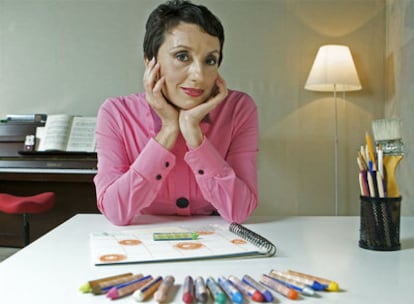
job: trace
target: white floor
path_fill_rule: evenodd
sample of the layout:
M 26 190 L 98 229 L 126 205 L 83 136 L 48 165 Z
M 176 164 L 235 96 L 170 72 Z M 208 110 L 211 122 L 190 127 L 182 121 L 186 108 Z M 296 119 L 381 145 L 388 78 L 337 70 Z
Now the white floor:
M 17 252 L 20 248 L 16 248 L 0 247 L 0 262 Z

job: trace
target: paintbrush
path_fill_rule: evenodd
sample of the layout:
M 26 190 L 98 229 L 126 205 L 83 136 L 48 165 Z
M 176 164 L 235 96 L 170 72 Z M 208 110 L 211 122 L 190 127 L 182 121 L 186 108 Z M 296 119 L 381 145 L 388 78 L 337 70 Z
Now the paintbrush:
M 400 194 L 396 180 L 395 173 L 397 167 L 404 155 L 404 145 L 402 141 L 401 130 L 401 119 L 380 119 L 372 121 L 372 127 L 375 141 L 377 146 L 381 145 L 383 155 L 384 177 L 386 181 L 386 192 L 388 197 L 399 197 Z

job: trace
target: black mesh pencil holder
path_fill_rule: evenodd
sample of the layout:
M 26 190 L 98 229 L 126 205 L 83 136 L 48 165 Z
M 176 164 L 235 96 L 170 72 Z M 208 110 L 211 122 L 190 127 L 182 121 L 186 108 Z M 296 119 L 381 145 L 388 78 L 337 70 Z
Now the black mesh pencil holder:
M 361 206 L 360 213 L 360 235 L 359 246 L 366 249 L 382 251 L 392 251 L 401 249 L 400 240 L 400 223 L 401 197 L 383 198 L 361 196 L 360 199 Z

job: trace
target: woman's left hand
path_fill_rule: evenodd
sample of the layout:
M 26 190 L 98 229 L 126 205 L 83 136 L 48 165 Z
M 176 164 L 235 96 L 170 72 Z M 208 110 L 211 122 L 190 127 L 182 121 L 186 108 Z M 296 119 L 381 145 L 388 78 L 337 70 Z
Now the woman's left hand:
M 191 109 L 187 110 L 181 110 L 179 114 L 179 126 L 182 134 L 187 143 L 190 147 L 195 148 L 199 146 L 203 140 L 203 134 L 200 127 L 200 123 L 203 118 L 212 110 L 219 104 L 224 100 L 228 93 L 227 85 L 224 79 L 219 75 L 216 81 L 216 94 L 212 95 L 209 99 L 197 106 Z

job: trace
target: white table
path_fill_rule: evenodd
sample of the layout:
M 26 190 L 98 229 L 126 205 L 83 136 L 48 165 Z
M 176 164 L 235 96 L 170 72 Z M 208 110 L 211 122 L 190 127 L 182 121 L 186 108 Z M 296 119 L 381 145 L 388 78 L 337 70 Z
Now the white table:
M 276 244 L 278 248 L 277 256 L 271 258 L 227 259 L 169 263 L 158 263 L 108 266 L 92 266 L 89 254 L 89 232 L 104 231 L 125 230 L 125 227 L 117 227 L 109 223 L 101 214 L 79 214 L 69 220 L 0 264 L 0 303 L 28 303 L 32 304 L 63 303 L 89 304 L 98 303 L 136 303 L 131 297 L 111 301 L 107 297 L 81 293 L 78 288 L 86 281 L 125 272 L 139 273 L 165 276 L 171 274 L 175 276 L 177 285 L 175 289 L 174 303 L 181 303 L 182 284 L 186 275 L 207 277 L 233 274 L 240 277 L 247 273 L 258 280 L 262 273 L 267 273 L 272 269 L 284 270 L 291 269 L 324 277 L 338 282 L 342 290 L 338 292 L 320 292 L 318 298 L 304 297 L 297 301 L 287 299 L 275 293 L 278 303 L 362 304 L 373 303 L 408 303 L 412 301 L 414 266 L 414 217 L 403 217 L 401 224 L 401 236 L 402 250 L 390 252 L 373 251 L 359 248 L 359 217 L 288 217 L 284 218 L 260 217 L 252 217 L 244 224 L 249 228 L 264 236 Z M 222 223 L 221 217 L 168 217 L 146 216 L 140 219 L 139 225 L 171 225 L 171 220 L 178 224 L 188 224 L 190 220 L 199 223 Z

